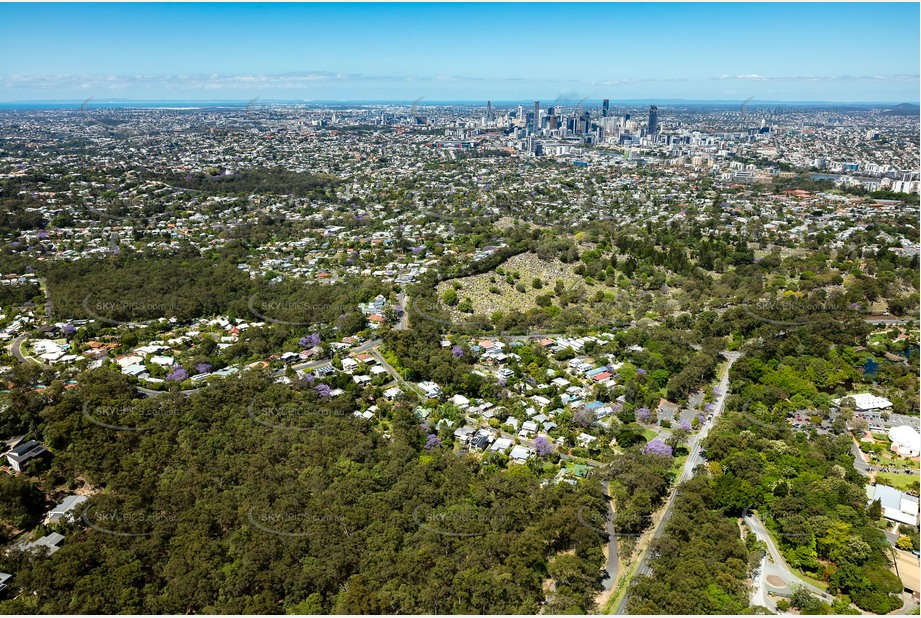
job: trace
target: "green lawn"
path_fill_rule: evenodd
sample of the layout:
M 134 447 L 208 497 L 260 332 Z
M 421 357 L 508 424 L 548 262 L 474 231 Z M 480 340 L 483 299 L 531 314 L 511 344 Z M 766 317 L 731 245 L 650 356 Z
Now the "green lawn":
M 876 477 L 877 482 L 893 487 L 902 491 L 907 491 L 912 488 L 917 489 L 918 485 L 918 477 L 915 475 L 896 473 L 878 473 Z
M 654 430 L 649 428 L 645 428 L 642 433 L 643 437 L 648 441 L 652 440 L 657 434 L 658 436 L 658 432 Z

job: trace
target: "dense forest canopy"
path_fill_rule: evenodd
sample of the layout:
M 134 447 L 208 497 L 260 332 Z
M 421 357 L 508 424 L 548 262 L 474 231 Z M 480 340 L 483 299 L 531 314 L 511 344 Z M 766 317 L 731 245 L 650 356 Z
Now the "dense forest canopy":
M 10 553 L 0 561 L 0 569 L 17 573 L 18 583 L 36 594 L 2 603 L 4 613 L 29 613 L 37 609 L 62 613 L 283 613 L 536 613 L 546 599 L 545 577 L 558 582 L 549 604 L 558 611 L 587 612 L 600 578 L 601 536 L 576 517 L 581 508 L 603 511 L 598 482 L 542 486 L 528 465 L 505 470 L 445 451 L 424 449 L 425 436 L 409 410 L 398 405 L 386 412 L 391 434 L 385 438 L 351 415 L 357 401 L 348 396 L 325 400 L 312 389 L 299 391 L 275 384 L 255 371 L 193 395 L 137 400 L 130 382 L 116 373 L 94 372 L 82 376 L 77 389 L 52 388 L 48 407 L 41 413 L 44 438 L 55 453 L 48 483 L 81 478 L 94 492 L 81 522 L 61 527 L 68 541 L 52 560 Z M 145 431 L 112 431 L 89 420 L 83 410 L 101 405 L 122 407 L 120 422 L 141 421 Z M 23 513 L 39 511 L 26 488 L 2 488 Z

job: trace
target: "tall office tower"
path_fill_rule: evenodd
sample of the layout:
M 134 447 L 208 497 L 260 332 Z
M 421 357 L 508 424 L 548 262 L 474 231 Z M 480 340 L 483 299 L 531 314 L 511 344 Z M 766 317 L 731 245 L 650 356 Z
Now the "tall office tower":
M 522 105 L 519 105 L 517 109 L 516 123 L 520 128 L 524 128 L 522 124 L 524 117 L 524 109 Z
M 650 135 L 654 135 L 658 133 L 658 119 L 657 106 L 653 105 L 649 107 L 649 116 L 647 134 Z
M 533 129 L 535 133 L 539 131 L 540 127 L 540 120 L 539 107 L 540 103 L 538 99 L 534 103 Z
M 602 117 L 605 118 L 608 116 L 609 110 L 609 99 L 603 99 L 602 110 Z
M 491 105 L 491 101 L 487 101 L 486 118 L 487 122 L 492 122 L 494 119 Z

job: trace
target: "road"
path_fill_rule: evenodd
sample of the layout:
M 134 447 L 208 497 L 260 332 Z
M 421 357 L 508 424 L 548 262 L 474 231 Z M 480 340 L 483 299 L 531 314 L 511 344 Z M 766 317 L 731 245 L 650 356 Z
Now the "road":
M 614 512 L 610 495 L 608 481 L 603 481 L 602 486 L 603 492 L 607 502 L 608 508 L 608 515 L 606 520 L 605 527 L 609 539 L 608 544 L 608 551 L 607 562 L 605 566 L 605 576 L 602 583 L 604 591 L 611 591 L 616 584 L 618 577 L 619 556 L 616 530 L 614 526 Z
M 689 454 L 684 466 L 666 503 L 664 512 L 640 557 L 635 574 L 649 575 L 652 571 L 651 562 L 650 548 L 658 537 L 663 533 L 676 497 L 679 485 L 692 477 L 694 469 L 705 461 L 701 453 L 700 443 L 707 435 L 709 431 L 716 423 L 724 408 L 726 398 L 729 392 L 729 371 L 733 363 L 740 357 L 741 353 L 724 351 L 723 355 L 728 361 L 718 387 L 721 393 L 716 402 L 712 418 L 702 425 L 700 431 L 691 437 L 688 442 Z M 624 614 L 627 601 L 629 594 L 625 594 L 618 605 L 614 613 L 620 615 Z M 629 586 L 631 582 L 627 581 L 624 585 Z
M 11 343 L 9 348 L 11 353 L 19 362 L 24 364 L 30 362 L 44 366 L 42 363 L 32 357 L 25 354 L 22 349 L 23 344 L 28 337 L 28 333 L 21 334 Z
M 854 456 L 854 467 L 862 476 L 868 476 L 871 469 L 871 466 L 867 464 L 864 458 L 864 454 L 860 450 L 857 442 L 853 439 L 851 446 L 851 451 Z
M 399 322 L 394 326 L 394 330 L 408 330 L 409 328 L 407 305 L 407 295 L 405 291 L 401 291 L 397 297 L 397 303 L 399 315 Z
M 911 320 L 902 319 L 891 317 L 887 317 L 867 316 L 863 318 L 868 324 L 875 325 L 902 325 L 909 324 Z
M 22 347 L 25 341 L 28 337 L 28 332 L 24 332 L 17 337 L 9 346 L 11 354 L 21 363 L 26 363 L 31 362 L 46 368 L 49 366 L 26 354 L 22 351 Z M 46 300 L 45 305 L 45 325 L 49 325 L 52 323 L 53 309 L 50 294 L 47 288 L 47 283 L 42 279 L 38 279 L 40 290 L 44 293 Z
M 313 361 L 292 365 L 294 370 L 300 372 L 313 370 L 331 363 L 331 360 L 327 359 L 323 360 Z M 382 339 L 374 339 L 366 342 L 354 348 L 350 353 L 353 354 L 360 354 L 378 346 L 382 343 Z M 286 369 L 275 371 L 274 375 L 285 375 Z
M 746 524 L 760 541 L 764 542 L 767 547 L 767 552 L 761 563 L 753 591 L 751 603 L 761 605 L 772 610 L 776 608 L 774 603 L 768 598 L 768 593 L 787 596 L 792 595 L 792 585 L 801 585 L 827 602 L 833 602 L 833 597 L 817 587 L 801 579 L 789 569 L 773 539 L 756 514 L 746 511 L 743 517 Z M 776 585 L 768 580 L 773 577 L 782 580 L 785 585 Z

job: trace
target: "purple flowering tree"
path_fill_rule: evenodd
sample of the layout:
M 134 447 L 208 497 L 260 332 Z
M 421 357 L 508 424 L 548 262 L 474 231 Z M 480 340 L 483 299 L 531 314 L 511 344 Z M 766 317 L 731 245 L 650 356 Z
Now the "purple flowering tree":
M 538 436 L 533 441 L 535 451 L 539 457 L 543 458 L 551 454 L 554 450 L 553 445 L 543 436 Z
M 442 445 L 442 440 L 438 436 L 434 434 L 429 434 L 426 441 L 425 448 L 428 450 L 432 450 L 437 448 Z
M 174 366 L 172 371 L 165 379 L 168 381 L 177 382 L 181 382 L 185 380 L 189 377 L 187 371 L 183 368 L 179 366 Z
M 316 378 L 315 377 L 313 373 L 309 373 L 304 376 L 304 380 L 309 384 L 313 384 L 314 383 Z
M 319 397 L 329 397 L 332 389 L 326 384 L 319 384 L 314 389 Z
M 678 425 L 678 428 L 686 432 L 691 432 L 692 428 L 691 423 L 687 420 L 681 420 Z
M 706 403 L 704 407 L 704 412 L 709 415 L 710 414 L 714 412 L 715 408 L 715 404 L 713 403 Z
M 72 324 L 69 323 L 64 325 L 62 329 L 63 334 L 68 337 L 72 337 L 77 331 L 76 327 Z
M 456 358 L 460 358 L 464 356 L 464 354 L 463 349 L 458 345 L 454 345 L 451 351 L 453 357 Z
M 587 427 L 593 423 L 595 419 L 593 414 L 589 411 L 584 409 L 580 409 L 574 412 L 573 417 L 575 423 L 583 427 Z
M 715 385 L 712 389 L 712 393 L 714 397 L 719 397 L 722 395 L 722 391 L 716 386 Z
M 638 368 L 636 372 L 637 377 L 644 377 L 648 374 L 646 370 L 642 368 Z
M 202 374 L 209 373 L 212 369 L 212 365 L 208 363 L 198 363 L 195 367 L 197 373 Z
M 666 444 L 658 438 L 656 438 L 646 444 L 646 445 L 643 449 L 643 453 L 663 457 L 671 457 L 673 452 L 672 447 Z
M 298 343 L 300 347 L 305 349 L 312 348 L 320 344 L 321 338 L 318 333 L 314 333 L 300 339 Z
M 648 423 L 651 417 L 650 409 L 643 407 L 636 410 L 636 416 L 638 420 L 642 423 Z

